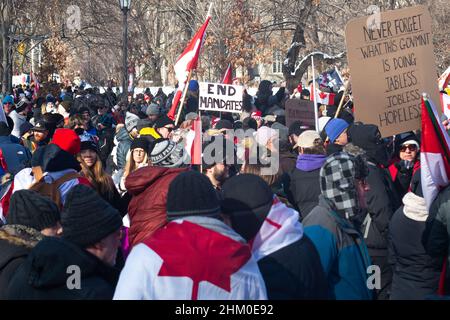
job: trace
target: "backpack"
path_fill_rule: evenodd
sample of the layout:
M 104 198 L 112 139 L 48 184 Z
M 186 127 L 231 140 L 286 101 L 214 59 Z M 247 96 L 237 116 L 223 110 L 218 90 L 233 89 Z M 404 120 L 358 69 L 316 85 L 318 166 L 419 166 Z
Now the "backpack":
M 41 176 L 37 182 L 32 185 L 29 189 L 37 192 L 42 195 L 47 197 L 57 204 L 58 208 L 62 208 L 61 196 L 60 194 L 59 187 L 66 182 L 75 179 L 82 177 L 79 173 L 75 172 L 71 172 L 64 175 L 58 179 L 50 183 L 45 182 L 45 176 Z M 36 175 L 35 175 L 35 177 L 40 177 Z M 34 167 L 33 170 L 34 172 Z

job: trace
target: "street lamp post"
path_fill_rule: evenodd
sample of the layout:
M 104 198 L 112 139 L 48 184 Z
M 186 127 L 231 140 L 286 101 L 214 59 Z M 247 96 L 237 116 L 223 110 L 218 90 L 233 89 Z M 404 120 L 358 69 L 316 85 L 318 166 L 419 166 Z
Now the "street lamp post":
M 119 0 L 120 4 L 120 7 L 123 13 L 123 70 L 122 87 L 122 91 L 125 102 L 127 105 L 128 100 L 126 92 L 127 92 L 128 72 L 127 60 L 128 34 L 127 36 L 128 30 L 128 25 L 127 16 L 131 6 L 131 0 Z

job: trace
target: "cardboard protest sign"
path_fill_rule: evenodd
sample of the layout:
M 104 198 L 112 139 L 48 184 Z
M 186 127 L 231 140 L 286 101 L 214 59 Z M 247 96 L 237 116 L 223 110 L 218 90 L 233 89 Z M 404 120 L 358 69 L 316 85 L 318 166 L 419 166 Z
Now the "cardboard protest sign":
M 345 33 L 346 37 L 347 54 L 351 75 L 355 109 L 355 120 L 370 124 L 377 124 L 384 137 L 420 128 L 421 122 L 421 101 L 422 93 L 427 93 L 430 99 L 439 103 L 439 94 L 436 82 L 436 71 L 432 40 L 431 19 L 429 12 L 423 5 L 409 8 L 378 13 L 371 16 L 354 19 L 347 24 Z
M 200 92 L 199 103 L 199 110 L 212 111 L 227 112 L 242 113 L 243 93 L 243 86 L 230 85 L 215 83 L 199 83 Z
M 314 106 L 314 102 L 308 100 L 294 99 L 288 99 L 285 104 L 285 112 L 286 124 L 288 128 L 293 122 L 298 120 L 301 121 L 302 125 L 308 126 L 312 129 L 316 128 L 315 127 L 315 119 Z

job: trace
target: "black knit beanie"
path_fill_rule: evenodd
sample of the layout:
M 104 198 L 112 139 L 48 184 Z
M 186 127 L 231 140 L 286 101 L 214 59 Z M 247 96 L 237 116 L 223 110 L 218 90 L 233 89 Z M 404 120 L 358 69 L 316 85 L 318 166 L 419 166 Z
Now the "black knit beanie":
M 43 230 L 43 229 L 55 226 L 60 220 L 60 213 L 56 204 L 48 198 L 32 190 L 20 190 L 13 193 L 11 197 L 8 218 L 8 224 L 18 224 L 33 228 L 39 231 Z
M 97 153 L 99 153 L 99 149 L 97 144 L 92 140 L 84 140 L 86 141 L 81 141 L 80 148 L 80 152 L 84 150 L 91 150 Z
M 61 222 L 63 229 L 63 238 L 82 247 L 86 247 L 94 244 L 98 242 L 119 229 L 122 225 L 122 220 L 119 212 L 90 188 L 84 185 L 79 184 L 72 188 L 67 195 L 63 210 L 61 214 Z
M 199 216 L 218 217 L 220 212 L 220 206 L 218 197 L 214 188 L 209 179 L 201 173 L 194 171 L 187 171 L 178 175 L 170 184 L 167 196 L 167 217 L 169 221 L 182 218 L 188 216 Z
M 142 137 L 141 137 L 133 140 L 131 144 L 130 149 L 131 150 L 138 148 L 145 150 L 145 152 L 148 152 L 150 144 L 148 140 Z
M 154 128 L 161 128 L 165 126 L 170 124 L 174 124 L 174 121 L 170 119 L 167 115 L 162 115 L 155 121 Z
M 223 213 L 230 216 L 233 229 L 248 241 L 254 238 L 261 227 L 272 206 L 273 200 L 273 192 L 267 183 L 260 176 L 249 174 L 240 174 L 227 180 L 222 187 L 222 195 L 221 208 Z

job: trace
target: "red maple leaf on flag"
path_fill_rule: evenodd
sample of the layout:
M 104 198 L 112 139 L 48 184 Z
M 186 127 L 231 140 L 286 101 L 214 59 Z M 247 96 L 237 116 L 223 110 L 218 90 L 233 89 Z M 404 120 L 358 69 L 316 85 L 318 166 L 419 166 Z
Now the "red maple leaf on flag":
M 319 97 L 322 99 L 320 100 L 324 100 L 327 96 L 327 94 L 326 93 L 321 91 L 319 94 Z
M 192 300 L 197 300 L 198 296 L 199 282 L 206 281 L 226 291 L 231 292 L 231 276 L 239 270 L 251 257 L 250 247 L 234 240 L 221 234 L 187 221 L 183 221 L 181 224 L 176 222 L 170 223 L 164 228 L 159 230 L 150 238 L 144 243 L 159 255 L 163 261 L 158 276 L 177 277 L 187 277 L 193 280 L 192 295 Z

